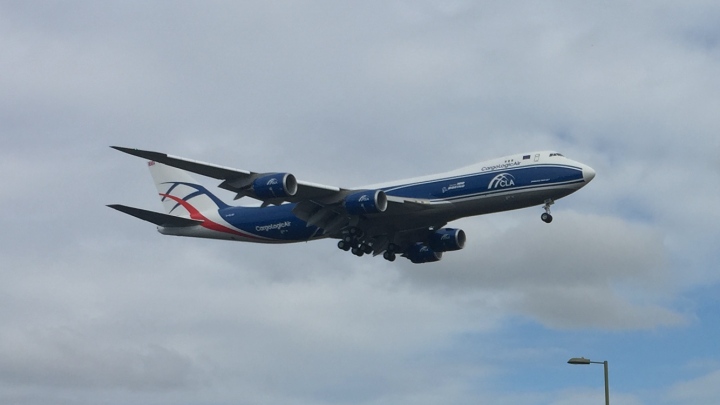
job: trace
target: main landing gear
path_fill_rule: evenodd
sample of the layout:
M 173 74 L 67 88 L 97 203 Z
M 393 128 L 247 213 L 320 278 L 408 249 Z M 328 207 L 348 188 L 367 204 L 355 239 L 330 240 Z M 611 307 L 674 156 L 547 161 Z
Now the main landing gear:
M 337 244 L 338 248 L 344 251 L 350 251 L 356 256 L 360 257 L 366 254 L 371 254 L 373 251 L 373 245 L 366 240 L 363 239 L 363 231 L 354 227 L 349 229 L 347 233 L 343 237 Z M 383 254 L 383 257 L 387 260 L 393 262 L 396 258 L 396 253 L 399 248 L 396 244 L 390 243 Z
M 541 215 L 541 220 L 545 222 L 546 223 L 551 223 L 553 219 L 553 218 L 550 212 L 550 206 L 555 202 L 551 199 L 547 199 L 546 201 L 545 199 L 545 204 L 543 207 L 545 211 L 546 212 Z
M 348 232 L 343 238 L 343 239 L 339 241 L 337 245 L 339 249 L 346 251 L 351 251 L 355 255 L 359 257 L 363 256 L 365 254 L 370 254 L 373 250 L 372 245 L 365 241 L 361 240 L 362 235 L 362 231 L 360 229 L 353 227 Z

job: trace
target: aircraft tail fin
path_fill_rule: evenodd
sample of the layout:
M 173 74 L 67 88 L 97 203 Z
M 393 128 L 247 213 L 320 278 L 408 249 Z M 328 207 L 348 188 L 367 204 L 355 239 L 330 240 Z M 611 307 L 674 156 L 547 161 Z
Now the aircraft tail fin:
M 152 176 L 164 207 L 167 214 L 180 217 L 196 219 L 200 218 L 197 213 L 213 211 L 228 207 L 229 206 L 193 179 L 188 172 L 150 160 L 148 164 Z

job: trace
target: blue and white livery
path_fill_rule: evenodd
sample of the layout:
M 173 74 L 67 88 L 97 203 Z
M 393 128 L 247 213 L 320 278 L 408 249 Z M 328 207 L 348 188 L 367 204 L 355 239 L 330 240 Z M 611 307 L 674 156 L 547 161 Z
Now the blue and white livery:
M 123 152 L 150 160 L 148 164 L 165 210 L 165 214 L 121 205 L 108 205 L 117 210 L 155 224 L 161 234 L 263 243 L 293 243 L 325 238 L 339 239 L 338 247 L 359 256 L 372 253 L 393 262 L 398 254 L 416 263 L 440 261 L 443 252 L 463 249 L 466 239 L 465 231 L 455 228 L 444 228 L 447 223 L 464 217 L 542 205 L 545 211 L 541 217 L 544 222 L 551 223 L 550 205 L 583 187 L 595 177 L 595 171 L 587 165 L 568 159 L 559 153 L 546 151 L 509 156 L 476 164 L 445 173 L 351 189 L 323 185 L 297 180 L 291 173 L 258 173 L 205 163 L 156 152 L 119 147 L 112 147 Z M 194 180 L 188 171 L 221 180 L 219 187 L 236 193 L 235 199 L 249 197 L 262 201 L 261 207 L 245 207 L 228 205 Z

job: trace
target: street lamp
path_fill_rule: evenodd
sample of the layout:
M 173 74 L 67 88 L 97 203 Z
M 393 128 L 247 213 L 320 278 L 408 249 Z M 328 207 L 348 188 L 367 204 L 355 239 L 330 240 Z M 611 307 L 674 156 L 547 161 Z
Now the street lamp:
M 583 357 L 579 358 L 572 358 L 567 362 L 570 364 L 578 364 L 582 365 L 594 363 L 592 364 L 604 364 L 604 369 L 605 391 L 605 401 L 606 405 L 609 405 L 609 395 L 608 372 L 608 362 L 606 361 L 600 362 L 592 361 Z

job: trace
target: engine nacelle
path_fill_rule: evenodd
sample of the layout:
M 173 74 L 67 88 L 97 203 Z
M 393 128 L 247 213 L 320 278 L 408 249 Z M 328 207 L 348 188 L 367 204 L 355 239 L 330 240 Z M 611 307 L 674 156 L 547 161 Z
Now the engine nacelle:
M 283 198 L 295 195 L 297 191 L 297 180 L 291 173 L 275 173 L 260 177 L 254 180 L 252 185 L 254 193 L 258 198 L 263 199 Z
M 466 237 L 465 232 L 461 229 L 445 228 L 437 231 L 430 235 L 429 240 L 429 245 L 432 250 L 439 252 L 453 251 L 462 249 L 466 241 Z
M 348 213 L 352 215 L 370 214 L 384 212 L 387 208 L 388 202 L 386 194 L 381 190 L 366 190 L 349 195 L 345 199 L 344 205 Z
M 405 256 L 413 263 L 418 264 L 424 263 L 435 262 L 441 260 L 443 253 L 435 251 L 428 246 L 421 243 L 417 243 L 410 247 Z

